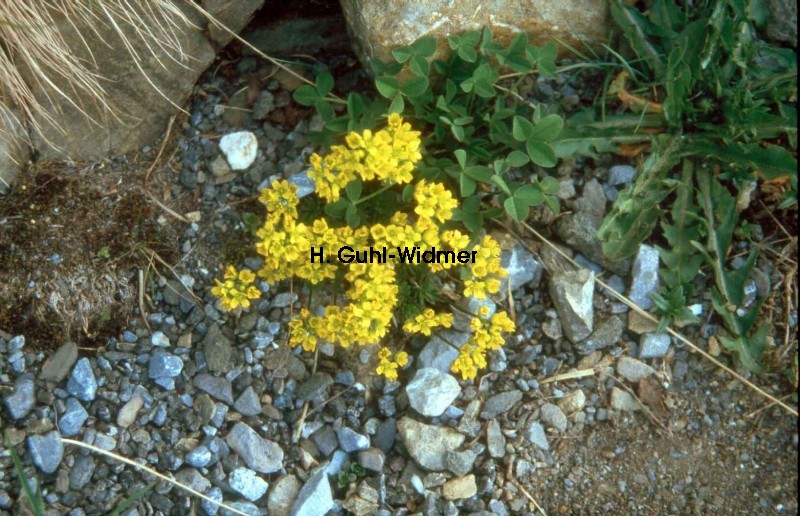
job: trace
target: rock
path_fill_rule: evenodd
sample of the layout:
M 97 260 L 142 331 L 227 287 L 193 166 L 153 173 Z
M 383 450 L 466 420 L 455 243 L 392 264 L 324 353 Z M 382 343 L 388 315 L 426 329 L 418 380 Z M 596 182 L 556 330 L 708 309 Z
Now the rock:
M 508 272 L 508 276 L 502 279 L 500 291 L 498 293 L 498 298 L 503 299 L 507 296 L 509 283 L 512 292 L 527 284 L 534 288 L 538 287 L 542 277 L 543 267 L 541 263 L 529 252 L 520 244 L 516 244 L 510 250 L 501 252 L 501 264 Z
M 61 130 L 40 116 L 41 132 L 32 131 L 33 146 L 42 160 L 58 160 L 68 156 L 72 159 L 83 160 L 138 151 L 144 146 L 152 144 L 166 128 L 169 118 L 185 104 L 199 76 L 215 58 L 214 48 L 204 37 L 200 26 L 193 26 L 175 16 L 165 16 L 165 10 L 146 7 L 142 4 L 130 3 L 136 13 L 125 19 L 117 15 L 115 23 L 98 23 L 92 19 L 88 23 L 75 16 L 56 16 L 49 26 L 62 37 L 67 49 L 77 62 L 86 63 L 88 71 L 97 77 L 105 93 L 104 102 L 98 102 L 96 94 L 75 93 L 63 75 L 48 73 L 51 84 L 41 79 L 31 82 L 33 93 L 38 99 L 49 99 L 42 103 L 49 115 L 58 121 Z M 106 102 L 114 110 L 112 115 L 103 106 Z M 56 88 L 67 93 L 66 98 L 55 92 Z M 171 40 L 156 44 L 154 39 Z M 154 36 L 141 36 L 152 31 Z
M 30 436 L 27 438 L 28 446 L 28 450 L 35 465 L 43 472 L 49 474 L 54 473 L 57 469 L 63 457 L 64 448 L 60 437 L 58 431 L 52 431 L 46 434 Z
M 268 513 L 272 516 L 289 516 L 291 511 L 292 506 L 297 497 L 302 485 L 295 475 L 291 474 L 279 477 L 272 483 L 272 488 L 269 493 L 267 504 Z
M 549 451 L 549 443 L 544 429 L 540 423 L 532 423 L 524 432 L 524 436 L 528 441 L 536 446 L 540 449 L 545 451 Z
M 568 271 L 553 275 L 550 281 L 550 295 L 558 313 L 564 332 L 568 339 L 574 343 L 580 342 L 591 334 L 593 327 L 593 317 L 594 273 L 586 269 Z
M 358 433 L 347 427 L 343 427 L 337 431 L 337 436 L 341 449 L 347 453 L 352 453 L 352 452 L 365 450 L 370 447 L 370 442 L 369 437 Z
M 401 440 L 412 457 L 420 466 L 432 471 L 441 471 L 445 470 L 444 456 L 447 451 L 457 449 L 465 441 L 465 436 L 450 428 L 432 425 L 426 425 L 408 417 L 403 417 L 397 424 Z
M 260 93 L 253 106 L 253 118 L 256 120 L 264 120 L 275 108 L 274 97 L 272 93 L 266 90 L 262 90 Z
M 284 454 L 279 445 L 271 441 L 261 438 L 251 427 L 239 421 L 228 434 L 226 441 L 229 446 L 239 455 L 249 468 L 261 473 L 272 473 L 280 470 L 283 466 L 282 462 Z
M 207 26 L 208 34 L 217 45 L 217 48 L 223 48 L 233 37 L 231 32 L 235 34 L 239 32 L 248 25 L 254 13 L 264 4 L 264 0 L 205 0 L 202 5 L 205 10 L 218 21 L 223 24 L 225 28 L 220 27 L 216 24 L 205 20 L 199 20 L 203 25 Z
M 292 507 L 291 512 L 291 516 L 315 516 L 325 514 L 334 507 L 333 495 L 328 477 L 325 467 L 321 466 L 315 470 L 300 490 Z
M 69 488 L 74 491 L 80 491 L 88 484 L 91 479 L 95 469 L 95 463 L 94 458 L 90 455 L 79 455 L 76 456 L 74 464 L 69 470 Z
M 640 247 L 633 264 L 631 285 L 628 297 L 642 308 L 648 310 L 654 305 L 649 295 L 657 290 L 659 282 L 659 277 L 658 273 L 659 265 L 659 255 L 656 248 L 643 244 Z
M 335 431 L 329 426 L 326 426 L 314 433 L 311 437 L 314 442 L 317 446 L 321 454 L 326 457 L 330 455 L 338 446 L 338 438 Z
M 574 209 L 578 212 L 593 214 L 601 217 L 605 216 L 606 208 L 606 196 L 601 184 L 594 178 L 584 184 L 582 195 L 575 202 Z
M 58 427 L 62 435 L 66 437 L 70 437 L 78 434 L 83 425 L 88 418 L 88 414 L 86 410 L 76 398 L 71 397 L 67 399 L 65 412 L 61 416 L 58 421 Z
M 555 428 L 561 432 L 565 432 L 567 428 L 568 422 L 567 418 L 563 411 L 556 405 L 549 403 L 545 403 L 540 409 L 541 417 L 542 421 L 549 426 Z
M 187 485 L 193 489 L 202 493 L 207 492 L 211 487 L 211 483 L 199 472 L 193 468 L 185 468 L 175 473 L 175 480 L 182 484 Z
M 492 458 L 500 458 L 504 457 L 505 453 L 506 439 L 502 432 L 499 422 L 495 419 L 491 419 L 488 423 L 486 429 L 487 447 L 489 454 Z
M 253 471 L 243 467 L 238 467 L 230 475 L 228 479 L 228 484 L 232 489 L 240 494 L 249 501 L 255 501 L 261 498 L 267 491 L 269 484 L 261 478 Z
M 472 497 L 477 494 L 477 486 L 474 474 L 471 474 L 466 476 L 454 478 L 446 482 L 442 488 L 442 495 L 449 500 L 458 500 Z
M 581 252 L 588 259 L 621 276 L 627 275 L 631 265 L 630 259 L 613 262 L 607 259 L 602 252 L 601 244 L 597 236 L 598 231 L 602 223 L 602 217 L 597 215 L 584 212 L 578 212 L 570 214 L 566 214 L 558 219 L 555 224 L 555 231 L 562 241 L 570 247 Z
M 306 401 L 315 401 L 322 402 L 328 388 L 334 383 L 332 378 L 329 374 L 322 372 L 317 372 L 310 376 L 306 381 L 301 384 L 297 390 L 296 395 L 299 400 Z
M 393 448 L 396 441 L 397 428 L 396 421 L 392 418 L 388 418 L 379 424 L 377 431 L 373 439 L 374 444 L 385 453 L 388 453 Z
M 214 503 L 211 501 L 203 499 L 201 502 L 201 508 L 206 516 L 215 516 L 219 511 L 220 507 L 219 503 Z M 220 488 L 215 486 L 205 493 L 207 497 L 214 501 L 222 503 L 223 499 L 223 494 Z
M 542 330 L 544 334 L 552 340 L 556 341 L 560 340 L 563 335 L 563 333 L 560 321 L 557 319 L 549 319 L 542 324 Z
M 640 342 L 640 358 L 660 358 L 665 356 L 669 349 L 671 342 L 671 337 L 665 333 L 647 333 L 642 336 Z
M 501 414 L 506 412 L 522 399 L 523 392 L 516 390 L 512 390 L 497 394 L 491 397 L 486 401 L 480 414 L 481 419 L 493 419 Z
M 461 392 L 461 388 L 454 377 L 435 368 L 423 368 L 418 370 L 411 381 L 406 387 L 409 402 L 416 411 L 424 416 L 435 417 L 442 415 L 447 408 L 458 396 Z
M 325 16 L 320 12 L 314 12 L 312 16 L 280 17 L 263 27 L 261 23 L 255 24 L 259 27 L 252 30 L 248 29 L 244 37 L 255 46 L 269 55 L 284 55 L 312 54 L 320 49 L 325 48 L 327 52 L 342 53 L 352 52 L 352 48 L 346 32 L 342 28 L 342 22 L 340 14 Z M 280 70 L 274 75 L 283 88 L 290 92 L 297 88 L 302 83 L 297 80 L 290 82 L 288 77 Z M 300 68 L 295 66 L 293 68 L 302 72 Z
M 19 377 L 15 380 L 13 393 L 3 398 L 4 403 L 12 419 L 16 420 L 21 419 L 27 415 L 33 407 L 35 402 L 35 386 L 32 374 L 27 374 Z
M 446 451 L 444 461 L 446 469 L 457 476 L 463 476 L 469 473 L 472 469 L 477 458 L 486 448 L 482 445 L 476 443 L 467 450 L 459 451 Z
M 796 48 L 797 46 L 797 32 L 798 28 L 797 13 L 797 3 L 789 0 L 767 0 L 766 4 L 770 14 L 767 23 L 767 33 L 768 37 L 776 41 L 787 43 Z
M 77 360 L 78 354 L 77 345 L 73 342 L 67 342 L 60 347 L 44 364 L 39 375 L 40 380 L 58 383 L 62 381 L 68 374 Z
M 598 350 L 604 349 L 620 342 L 624 329 L 623 321 L 617 315 L 612 315 L 597 327 L 597 329 L 583 342 L 576 344 L 576 348 L 579 353 L 583 355 L 588 355 Z
M 287 181 L 297 186 L 297 197 L 301 199 L 315 192 L 316 190 L 316 185 L 313 179 L 308 176 L 309 169 L 293 175 Z
M 186 455 L 186 463 L 195 468 L 201 468 L 207 466 L 211 462 L 213 455 L 207 446 L 200 445 L 196 448 Z
M 621 356 L 618 360 L 616 365 L 617 373 L 630 382 L 637 383 L 641 379 L 649 376 L 655 373 L 654 369 L 648 365 L 633 358 L 625 356 Z
M 360 451 L 357 456 L 357 461 L 365 470 L 375 472 L 382 472 L 385 461 L 385 454 L 380 448 L 369 448 L 368 450 Z
M 217 155 L 216 157 L 208 162 L 208 168 L 214 177 L 220 178 L 224 177 L 232 173 L 229 163 L 225 160 L 227 159 L 220 155 Z
M 639 335 L 646 333 L 655 331 L 659 324 L 642 315 L 636 311 L 631 311 L 628 315 L 628 330 Z
M 577 389 L 570 392 L 558 401 L 558 407 L 567 415 L 572 415 L 583 409 L 586 403 L 586 397 L 584 393 L 581 389 Z
M 256 136 L 252 132 L 246 131 L 240 131 L 233 133 L 227 134 L 220 139 L 219 145 L 220 149 L 225 155 L 230 167 L 234 170 L 243 170 L 248 168 L 256 158 L 258 147 Z
M 610 397 L 610 404 L 611 408 L 622 411 L 636 411 L 640 410 L 638 402 L 627 392 L 615 386 L 612 389 Z
M 234 403 L 232 391 L 232 386 L 230 380 L 223 378 L 218 378 L 206 373 L 202 373 L 195 376 L 193 383 L 195 387 L 207 393 L 213 397 L 230 405 Z
M 453 321 L 452 325 L 453 329 L 459 332 L 471 332 L 470 327 L 472 316 L 467 314 L 477 314 L 479 308 L 486 307 L 489 311 L 487 315 L 490 318 L 496 311 L 496 303 L 487 297 L 485 300 L 480 300 L 472 296 L 460 299 L 455 305 L 462 310 L 453 310 Z
M 612 186 L 628 185 L 633 181 L 636 175 L 636 169 L 629 165 L 613 165 L 609 171 L 608 184 Z
M 234 407 L 240 414 L 247 416 L 256 416 L 260 414 L 262 410 L 261 403 L 259 398 L 252 386 L 248 386 L 235 402 Z
M 138 413 L 144 404 L 143 398 L 139 395 L 135 395 L 119 410 L 117 418 L 117 424 L 124 428 L 130 427 L 135 421 Z
M 73 370 L 67 385 L 67 391 L 74 396 L 83 401 L 90 401 L 94 400 L 98 386 L 90 362 L 87 358 L 83 358 L 78 361 Z
M 482 9 L 458 2 L 425 3 L 409 0 L 380 0 L 365 2 L 354 0 L 344 0 L 341 4 L 360 58 L 366 69 L 375 59 L 390 63 L 392 50 L 412 43 L 422 35 L 437 38 L 437 50 L 432 58 L 446 60 L 451 52 L 447 42 L 448 36 L 488 26 L 492 28 L 495 41 L 509 42 L 519 31 L 527 33 L 531 43 L 536 45 L 563 40 L 566 44 L 576 46 L 587 45 L 598 48 L 607 41 L 611 24 L 610 11 L 606 4 L 583 0 L 540 2 L 529 0 L 503 4 L 485 4 Z
M 148 376 L 152 379 L 173 378 L 179 376 L 183 369 L 183 362 L 180 357 L 168 353 L 160 352 L 154 352 L 151 356 L 149 363 Z
M 11 184 L 26 165 L 31 156 L 31 149 L 27 137 L 29 133 L 27 126 L 17 109 L 10 106 L 4 99 L 0 99 L 0 195 L 5 195 L 9 193 Z
M 432 336 L 418 356 L 419 367 L 424 368 L 434 367 L 444 373 L 449 373 L 451 364 L 458 356 L 458 352 L 452 346 L 447 343 L 437 334 Z M 468 341 L 470 337 L 469 333 L 450 330 L 441 331 L 441 336 L 454 345 L 460 347 Z
M 225 374 L 232 370 L 235 364 L 234 350 L 230 341 L 223 333 L 218 323 L 213 323 L 208 329 L 205 337 L 202 342 L 202 348 L 205 354 L 209 370 L 213 373 Z

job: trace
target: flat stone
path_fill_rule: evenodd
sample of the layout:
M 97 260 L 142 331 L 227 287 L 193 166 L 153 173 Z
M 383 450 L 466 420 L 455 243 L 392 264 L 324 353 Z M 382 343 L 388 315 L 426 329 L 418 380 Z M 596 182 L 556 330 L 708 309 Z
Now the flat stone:
M 357 459 L 358 462 L 365 470 L 375 472 L 382 472 L 385 461 L 385 454 L 380 448 L 368 448 L 370 449 L 358 452 Z
M 52 431 L 46 434 L 30 436 L 27 438 L 28 446 L 28 450 L 35 465 L 43 472 L 49 474 L 54 473 L 58 468 L 63 457 L 64 448 L 60 437 L 58 431 Z
M 659 252 L 653 247 L 643 244 L 642 243 L 633 264 L 631 286 L 628 295 L 629 298 L 643 309 L 648 310 L 654 305 L 649 295 L 657 290 L 659 283 Z
M 447 451 L 457 449 L 465 441 L 465 436 L 451 428 L 424 424 L 408 417 L 403 417 L 398 423 L 398 430 L 402 441 L 412 458 L 422 467 L 432 471 L 441 471 L 445 470 L 444 456 Z
M 669 349 L 671 342 L 671 338 L 669 334 L 663 333 L 647 333 L 642 336 L 640 342 L 640 358 L 660 358 L 665 356 Z
M 618 387 L 613 387 L 610 396 L 610 404 L 611 408 L 622 411 L 636 411 L 640 410 L 639 404 L 632 395 Z
M 520 244 L 516 243 L 510 250 L 501 252 L 501 265 L 508 271 L 508 275 L 501 280 L 501 287 L 498 295 L 501 299 L 505 299 L 510 283 L 510 288 L 512 292 L 520 288 L 524 285 L 528 285 L 532 288 L 537 288 L 542 278 L 543 268 L 541 263 L 528 251 Z
M 67 437 L 76 436 L 88 418 L 88 413 L 78 400 L 73 397 L 67 398 L 65 411 L 60 417 L 58 421 L 59 430 L 63 436 Z
M 487 446 L 489 454 L 492 458 L 501 458 L 505 456 L 506 439 L 502 432 L 499 422 L 495 419 L 491 419 L 488 423 L 486 429 L 486 434 Z
M 599 350 L 618 344 L 621 340 L 624 329 L 624 325 L 621 319 L 617 315 L 612 315 L 600 324 L 586 340 L 576 344 L 576 348 L 579 353 L 583 355 L 587 355 Z
M 61 382 L 69 373 L 78 358 L 78 352 L 77 345 L 73 342 L 67 342 L 60 347 L 44 364 L 39 375 L 39 379 L 56 383 Z
M 335 431 L 329 426 L 326 426 L 319 430 L 312 435 L 311 438 L 317 446 L 321 454 L 325 457 L 329 456 L 339 446 L 338 438 Z
M 254 134 L 248 131 L 242 131 L 224 135 L 219 142 L 220 149 L 225 155 L 232 170 L 242 170 L 246 169 L 252 164 L 256 157 L 258 148 L 257 138 Z
M 550 281 L 549 293 L 558 313 L 564 333 L 569 340 L 574 343 L 580 342 L 592 333 L 594 316 L 593 307 L 594 281 L 594 272 L 584 269 L 568 271 L 553 275 Z
M 201 502 L 201 508 L 206 516 L 215 516 L 219 512 L 220 506 L 218 503 L 214 503 L 208 500 L 203 499 Z M 212 500 L 219 502 L 223 502 L 223 494 L 221 488 L 215 486 L 208 491 L 205 495 Z
M 611 186 L 627 185 L 631 183 L 635 177 L 636 173 L 636 169 L 632 166 L 628 165 L 613 165 L 609 171 L 608 184 L 613 185 Z
M 215 373 L 226 374 L 234 368 L 235 364 L 234 350 L 229 339 L 223 333 L 218 323 L 213 323 L 208 329 L 205 337 L 202 342 L 202 348 L 204 352 L 209 371 Z
M 602 245 L 597 236 L 598 231 L 602 223 L 603 217 L 595 214 L 584 212 L 577 212 L 559 217 L 555 224 L 555 231 L 565 244 L 581 253 L 590 260 L 621 276 L 627 276 L 631 266 L 631 259 L 626 259 L 614 262 L 607 259 L 602 252 Z
M 258 416 L 262 411 L 261 403 L 259 398 L 252 386 L 248 386 L 235 402 L 234 407 L 240 414 L 247 416 Z
M 437 334 L 432 336 L 419 354 L 417 358 L 420 368 L 427 368 L 432 367 L 437 369 L 444 373 L 449 373 L 451 365 L 459 355 L 458 351 L 442 339 L 447 339 L 447 341 L 460 348 L 471 338 L 469 333 L 450 330 L 440 332 L 441 337 Z
M 313 400 L 322 401 L 327 390 L 334 382 L 332 377 L 328 374 L 323 372 L 318 372 L 313 374 L 304 382 L 298 387 L 296 394 L 297 398 L 303 401 L 311 401 Z
M 638 381 L 655 373 L 655 370 L 650 366 L 636 359 L 627 356 L 623 356 L 618 359 L 616 366 L 617 373 L 629 381 L 634 383 L 638 383 Z
M 370 447 L 370 441 L 368 437 L 353 430 L 347 427 L 343 427 L 337 431 L 337 435 L 340 446 L 345 453 L 350 453 L 365 450 Z
M 201 468 L 207 466 L 211 461 L 213 457 L 213 454 L 207 446 L 201 445 L 196 448 L 186 455 L 186 463 L 195 468 Z
M 253 118 L 256 120 L 264 120 L 275 108 L 274 95 L 267 90 L 262 90 L 253 105 Z
M 210 481 L 203 476 L 200 472 L 193 468 L 185 468 L 175 473 L 175 480 L 182 484 L 187 485 L 193 489 L 202 493 L 206 493 L 211 487 Z
M 315 470 L 300 490 L 292 507 L 291 512 L 291 516 L 314 516 L 323 515 L 333 508 L 334 505 L 333 494 L 325 467 L 321 466 Z
M 173 378 L 179 376 L 183 369 L 183 362 L 180 357 L 161 351 L 152 353 L 149 363 L 148 373 L 149 379 L 154 379 Z
M 11 418 L 16 420 L 21 419 L 27 415 L 33 407 L 35 402 L 35 384 L 32 374 L 26 374 L 19 377 L 15 380 L 13 393 L 3 398 L 4 403 Z
M 523 393 L 518 390 L 512 390 L 497 394 L 491 397 L 486 401 L 480 414 L 481 418 L 486 420 L 495 418 L 501 414 L 506 412 L 522 399 Z
M 627 326 L 629 331 L 638 335 L 646 333 L 653 332 L 657 329 L 658 325 L 657 321 L 653 321 L 636 311 L 630 311 L 628 315 L 628 322 Z
M 602 185 L 594 178 L 584 184 L 583 190 L 581 196 L 574 202 L 574 210 L 578 212 L 588 213 L 602 217 L 605 215 L 606 209 L 605 209 L 607 200 Z
M 570 415 L 574 414 L 583 409 L 586 403 L 586 397 L 584 393 L 581 389 L 577 389 L 570 392 L 558 401 L 557 405 L 565 414 Z
M 287 181 L 297 186 L 297 197 L 301 199 L 306 196 L 310 195 L 316 191 L 316 185 L 313 179 L 308 176 L 309 169 L 293 175 Z
M 69 488 L 73 491 L 80 491 L 88 484 L 91 479 L 95 469 L 95 459 L 90 455 L 82 455 L 78 454 L 73 465 L 69 470 Z
M 418 370 L 406 389 L 410 405 L 419 413 L 425 416 L 434 417 L 441 416 L 461 392 L 461 388 L 456 378 L 435 368 L 423 368 Z
M 145 403 L 142 397 L 138 395 L 134 395 L 120 410 L 117 417 L 117 424 L 124 428 L 130 427 L 135 421 L 139 411 Z
M 547 451 L 549 450 L 549 443 L 543 426 L 536 422 L 527 427 L 524 432 L 524 436 L 528 441 L 542 450 Z
M 266 481 L 259 477 L 257 473 L 249 469 L 242 467 L 238 467 L 230 475 L 228 479 L 229 486 L 248 500 L 253 502 L 261 498 L 267 492 L 269 485 Z
M 281 469 L 284 455 L 283 451 L 279 445 L 259 436 L 257 432 L 244 423 L 240 422 L 235 425 L 226 438 L 228 445 L 239 455 L 249 468 L 261 473 L 273 473 Z
M 556 405 L 549 403 L 545 403 L 540 409 L 541 417 L 542 421 L 549 426 L 555 428 L 561 432 L 567 431 L 568 419 L 562 410 Z
M 472 469 L 477 458 L 486 449 L 483 445 L 476 443 L 467 450 L 459 451 L 446 451 L 444 459 L 446 469 L 457 476 L 463 476 L 469 473 Z
M 170 342 L 169 338 L 161 331 L 157 331 L 152 334 L 151 339 L 151 345 L 162 348 L 166 348 L 170 347 Z
M 207 393 L 213 397 L 230 405 L 234 403 L 232 391 L 231 381 L 225 378 L 215 377 L 207 373 L 202 373 L 195 376 L 193 383 L 195 387 Z
M 267 504 L 268 513 L 272 516 L 289 516 L 293 505 L 302 486 L 301 483 L 295 475 L 289 474 L 277 478 L 272 484 L 272 488 L 269 492 Z
M 94 401 L 98 386 L 90 361 L 86 357 L 78 360 L 73 370 L 67 385 L 67 391 L 74 396 L 83 401 Z
M 442 488 L 442 495 L 449 500 L 458 500 L 472 497 L 477 494 L 477 486 L 474 474 L 471 474 L 466 476 L 454 478 L 446 482 Z

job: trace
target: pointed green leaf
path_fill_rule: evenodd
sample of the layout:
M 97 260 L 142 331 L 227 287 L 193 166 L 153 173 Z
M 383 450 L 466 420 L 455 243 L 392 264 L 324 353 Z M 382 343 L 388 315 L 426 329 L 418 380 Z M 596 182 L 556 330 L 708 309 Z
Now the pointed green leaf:
M 544 167 L 552 167 L 556 165 L 557 159 L 551 146 L 546 143 L 537 140 L 529 139 L 526 143 L 526 149 L 532 161 L 538 165 Z
M 556 138 L 561 131 L 564 125 L 564 121 L 559 115 L 552 114 L 543 118 L 534 126 L 533 130 L 530 134 L 529 139 L 533 139 L 548 142 Z
M 763 362 L 763 356 L 766 349 L 766 339 L 767 325 L 764 325 L 750 337 L 729 338 L 724 336 L 720 338 L 723 345 L 728 349 L 736 353 L 741 363 L 749 370 L 755 373 L 763 372 L 765 368 Z
M 528 140 L 532 133 L 534 128 L 533 124 L 528 120 L 520 116 L 514 116 L 512 124 L 512 134 L 515 140 L 522 142 Z
M 332 91 L 334 84 L 334 80 L 332 75 L 328 71 L 324 71 L 316 77 L 316 87 L 317 91 L 321 97 L 325 97 Z
M 388 76 L 384 76 L 378 78 L 375 83 L 376 87 L 381 94 L 382 95 L 387 98 L 394 98 L 398 92 L 400 88 L 399 82 L 396 78 Z
M 506 211 L 515 221 L 523 221 L 528 216 L 529 210 L 529 206 L 524 202 L 519 199 L 512 197 L 510 197 L 505 200 L 503 204 Z
M 306 106 L 313 106 L 320 97 L 315 87 L 307 84 L 303 84 L 298 87 L 293 94 L 294 100 L 299 104 Z
M 362 183 L 360 179 L 356 179 L 347 184 L 345 188 L 346 195 L 350 201 L 355 202 L 360 198 L 362 191 Z
M 407 80 L 401 87 L 401 92 L 406 96 L 412 98 L 419 97 L 427 91 L 429 86 L 429 80 L 427 76 L 414 76 Z
M 524 166 L 528 164 L 530 160 L 527 154 L 523 152 L 515 150 L 510 153 L 506 158 L 506 163 L 513 167 L 520 167 Z
M 536 206 L 540 205 L 544 202 L 545 196 L 541 189 L 537 186 L 533 185 L 526 185 L 513 192 L 513 197 L 521 201 L 529 206 Z

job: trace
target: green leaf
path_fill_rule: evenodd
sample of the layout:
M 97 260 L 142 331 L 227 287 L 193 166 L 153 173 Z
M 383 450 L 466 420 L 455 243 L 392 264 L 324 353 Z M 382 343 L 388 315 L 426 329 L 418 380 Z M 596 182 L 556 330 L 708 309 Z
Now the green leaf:
M 451 131 L 455 139 L 460 142 L 463 142 L 465 138 L 465 132 L 463 127 L 452 125 L 451 127 Z
M 405 104 L 402 95 L 397 95 L 392 101 L 388 109 L 388 114 L 397 113 L 401 115 L 405 108 Z
M 334 84 L 334 80 L 332 75 L 328 71 L 324 71 L 317 76 L 315 82 L 317 91 L 321 97 L 325 97 L 332 91 Z
M 556 165 L 557 159 L 551 146 L 544 142 L 532 139 L 529 139 L 526 143 L 526 150 L 532 161 L 538 165 L 544 167 L 552 167 Z
M 543 192 L 549 195 L 556 195 L 560 191 L 560 187 L 559 183 L 557 179 L 551 176 L 547 176 L 541 181 L 540 186 Z
M 320 97 L 315 87 L 307 84 L 302 84 L 294 91 L 293 96 L 294 100 L 299 104 L 306 106 L 313 106 Z
M 552 114 L 541 119 L 534 127 L 528 138 L 548 142 L 556 138 L 561 131 L 564 125 L 564 121 L 559 115 Z
M 360 198 L 362 191 L 362 183 L 360 179 L 356 179 L 347 184 L 345 188 L 346 194 L 349 200 L 354 203 Z
M 755 373 L 759 373 L 764 371 L 763 357 L 767 346 L 766 337 L 768 326 L 764 325 L 748 338 L 746 337 L 730 338 L 721 336 L 720 340 L 725 347 L 737 354 L 740 361 L 747 369 Z
M 465 150 L 461 149 L 454 150 L 454 154 L 461 168 L 463 169 L 466 167 L 467 159 L 467 154 Z
M 415 188 L 415 184 L 411 183 L 413 184 L 408 184 L 403 188 L 401 196 L 402 200 L 406 203 L 410 201 L 413 195 Z
M 529 206 L 536 206 L 540 205 L 544 202 L 545 196 L 540 187 L 533 185 L 525 185 L 513 192 L 513 197 L 523 202 Z
M 418 56 L 414 56 L 410 62 L 410 68 L 413 73 L 419 76 L 428 76 L 430 71 L 430 64 L 428 60 L 424 57 Z
M 524 166 L 528 164 L 530 160 L 527 154 L 523 152 L 515 150 L 510 153 L 506 158 L 506 163 L 513 167 L 520 167 Z
M 662 77 L 665 69 L 664 56 L 663 50 L 654 45 L 649 36 L 653 31 L 653 24 L 646 20 L 635 7 L 628 6 L 621 0 L 613 0 L 611 4 L 611 12 L 614 20 L 622 30 L 635 53 L 649 65 L 656 77 Z
M 460 182 L 460 192 L 462 197 L 467 197 L 471 195 L 475 192 L 476 188 L 476 184 L 474 180 L 465 173 L 462 173 L 459 178 Z
M 530 121 L 520 116 L 514 116 L 512 124 L 512 134 L 515 140 L 522 142 L 528 140 L 533 132 L 534 126 Z
M 529 206 L 523 201 L 514 197 L 510 197 L 505 200 L 503 204 L 506 211 L 515 221 L 522 221 L 526 219 L 529 213 Z
M 347 102 L 347 111 L 350 118 L 358 118 L 364 113 L 365 107 L 364 99 L 361 95 L 357 93 L 352 92 L 348 95 Z
M 509 187 L 504 179 L 501 176 L 494 174 L 491 179 L 505 194 L 510 196 L 511 192 Z
M 401 87 L 401 92 L 405 95 L 412 98 L 419 97 L 427 91 L 429 86 L 429 80 L 427 76 L 416 76 L 407 80 Z
M 392 50 L 392 54 L 396 61 L 400 63 L 404 63 L 413 57 L 415 53 L 411 46 L 403 46 Z
M 400 90 L 400 85 L 398 80 L 394 77 L 386 76 L 377 78 L 375 83 L 376 87 L 381 94 L 382 95 L 387 98 L 394 98 Z
M 475 165 L 464 168 L 464 173 L 474 179 L 481 182 L 489 184 L 492 182 L 493 173 L 488 167 Z
M 351 206 L 351 203 L 344 199 L 339 199 L 339 200 L 329 204 L 325 205 L 324 210 L 325 214 L 335 219 L 343 219 L 345 216 L 349 206 Z
M 324 99 L 320 98 L 314 103 L 315 109 L 322 119 L 325 121 L 331 120 L 334 116 L 334 111 L 330 103 Z
M 437 42 L 436 38 L 428 36 L 417 39 L 412 45 L 415 56 L 429 57 L 433 55 L 436 50 Z
M 483 216 L 478 213 L 461 212 L 461 220 L 464 225 L 469 231 L 473 233 L 477 232 L 482 229 L 483 225 Z
M 350 204 L 347 208 L 345 216 L 346 223 L 352 228 L 356 228 L 360 225 L 361 219 L 360 211 L 356 205 Z

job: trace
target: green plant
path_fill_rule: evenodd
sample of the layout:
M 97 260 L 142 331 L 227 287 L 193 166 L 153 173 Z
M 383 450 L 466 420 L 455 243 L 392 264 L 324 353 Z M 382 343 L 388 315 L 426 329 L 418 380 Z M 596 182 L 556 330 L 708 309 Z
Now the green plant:
M 382 98 L 369 99 L 359 93 L 349 93 L 345 112 L 337 116 L 331 105 L 338 101 L 326 97 L 333 85 L 329 73 L 318 76 L 315 86 L 305 85 L 296 91 L 294 97 L 298 103 L 315 107 L 326 123 L 317 140 L 329 146 L 342 133 L 372 127 L 384 112 L 400 113 L 412 119 L 424 129 L 422 178 L 446 183 L 459 191 L 463 200 L 454 217 L 473 233 L 478 233 L 485 219 L 500 216 L 504 211 L 516 220 L 525 220 L 531 207 L 546 204 L 553 212 L 559 209 L 557 198 L 558 184 L 552 177 L 539 177 L 538 167 L 549 168 L 556 165 L 558 139 L 564 124 L 561 116 L 529 103 L 501 84 L 504 70 L 515 76 L 536 72 L 549 77 L 554 76 L 556 48 L 552 44 L 538 47 L 528 43 L 526 34 L 520 34 L 506 47 L 493 41 L 491 30 L 486 29 L 449 37 L 448 42 L 454 53 L 446 60 L 431 60 L 437 46 L 433 38 L 423 37 L 410 45 L 393 50 L 393 63 L 375 63 L 375 85 Z M 499 202 L 491 202 L 496 195 Z
M 345 489 L 351 484 L 366 476 L 366 471 L 361 465 L 355 462 L 351 462 L 347 467 L 342 469 L 337 475 L 337 487 L 340 489 Z

